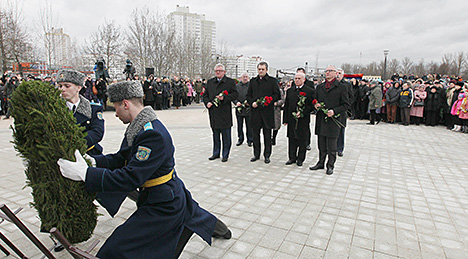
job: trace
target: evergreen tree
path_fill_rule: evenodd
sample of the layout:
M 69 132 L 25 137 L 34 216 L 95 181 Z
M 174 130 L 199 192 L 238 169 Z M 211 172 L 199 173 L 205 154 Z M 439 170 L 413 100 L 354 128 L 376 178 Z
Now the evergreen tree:
M 77 243 L 88 240 L 92 234 L 97 222 L 97 208 L 93 201 L 95 195 L 86 192 L 84 183 L 70 180 L 63 177 L 57 164 L 59 157 L 75 161 L 74 151 L 78 149 L 83 154 L 87 151 L 86 142 L 84 138 L 83 128 L 78 126 L 75 119 L 63 100 L 60 96 L 60 91 L 48 84 L 38 81 L 29 81 L 21 84 L 12 95 L 11 102 L 14 120 L 13 135 L 14 139 L 13 144 L 27 164 L 25 172 L 27 179 L 27 185 L 32 188 L 33 203 L 31 205 L 36 209 L 41 220 L 41 230 L 48 232 L 52 227 L 58 228 L 71 243 Z

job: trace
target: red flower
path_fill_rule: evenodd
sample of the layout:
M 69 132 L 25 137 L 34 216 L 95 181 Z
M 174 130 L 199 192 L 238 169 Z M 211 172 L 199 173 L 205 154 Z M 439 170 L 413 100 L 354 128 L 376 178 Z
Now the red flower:
M 317 104 L 318 102 L 315 98 L 312 102 L 313 105 Z
M 266 102 L 265 101 L 264 106 L 268 106 L 270 102 Z
M 307 93 L 303 92 L 298 93 L 302 96 L 306 96 L 306 94 Z
M 228 95 L 228 91 L 226 90 L 224 90 L 223 93 L 224 95 Z

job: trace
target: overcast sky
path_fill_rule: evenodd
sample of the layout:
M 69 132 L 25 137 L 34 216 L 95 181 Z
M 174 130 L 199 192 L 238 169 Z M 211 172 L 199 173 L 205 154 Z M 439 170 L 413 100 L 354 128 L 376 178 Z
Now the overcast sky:
M 216 21 L 217 41 L 227 43 L 230 54 L 242 54 L 248 56 L 262 56 L 273 67 L 285 69 L 303 65 L 307 61 L 312 69 L 315 65 L 318 56 L 318 67 L 324 67 L 331 64 L 339 66 L 343 63 L 367 64 L 373 61 L 383 61 L 383 49 L 390 49 L 388 59 L 409 57 L 416 63 L 422 59 L 426 62 L 432 61 L 439 62 L 444 53 L 468 52 L 468 0 L 399 0 L 387 1 L 369 0 L 347 1 L 307 1 L 275 0 L 263 1 L 239 0 L 235 1 L 167 0 L 150 1 L 146 0 L 82 0 L 78 1 L 62 0 L 48 0 L 56 14 L 64 31 L 79 42 L 83 42 L 105 20 L 114 20 L 126 28 L 132 10 L 138 7 L 146 6 L 155 11 L 167 14 L 175 10 L 177 4 L 190 7 L 190 12 L 205 14 L 208 20 Z M 26 22 L 39 20 L 39 11 L 45 0 L 13 0 L 22 3 Z

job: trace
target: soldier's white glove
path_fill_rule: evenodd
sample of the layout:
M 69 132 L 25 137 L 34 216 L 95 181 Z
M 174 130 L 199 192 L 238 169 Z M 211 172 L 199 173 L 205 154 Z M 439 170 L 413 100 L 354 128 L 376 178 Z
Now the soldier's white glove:
M 77 149 L 75 153 L 76 162 L 75 162 L 60 158 L 57 162 L 60 168 L 60 170 L 63 176 L 69 179 L 76 181 L 85 181 L 87 169 L 88 169 L 88 166 L 86 162 L 83 157 Z
M 92 166 L 95 167 L 96 167 L 96 160 L 91 156 L 85 153 L 83 157 L 87 160 L 88 160 L 90 161 Z

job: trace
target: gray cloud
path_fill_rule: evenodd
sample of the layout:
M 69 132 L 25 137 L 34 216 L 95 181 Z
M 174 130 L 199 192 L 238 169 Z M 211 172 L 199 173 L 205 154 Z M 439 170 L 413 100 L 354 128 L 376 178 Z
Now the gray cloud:
M 215 20 L 217 28 L 217 40 L 227 42 L 231 54 L 243 54 L 248 56 L 259 55 L 268 60 L 273 67 L 286 68 L 303 65 L 306 60 L 311 67 L 315 66 L 315 61 L 318 54 L 319 67 L 323 67 L 328 64 L 359 63 L 366 64 L 370 62 L 383 60 L 383 49 L 390 49 L 389 59 L 409 57 L 415 62 L 423 59 L 427 62 L 440 60 L 443 54 L 463 51 L 468 52 L 467 16 L 468 2 L 453 0 L 431 0 L 427 1 L 411 0 L 378 1 L 372 0 L 344 1 L 286 1 L 282 0 L 258 1 L 218 1 L 186 0 L 175 2 L 167 0 L 153 1 L 137 0 L 95 1 L 87 0 L 77 1 L 49 0 L 60 16 L 61 23 L 67 33 L 81 42 L 106 19 L 117 21 L 123 28 L 127 26 L 131 11 L 138 6 L 147 6 L 154 10 L 160 10 L 166 14 L 174 10 L 176 4 L 189 6 L 191 12 L 204 13 L 208 20 Z M 25 19 L 38 19 L 38 8 L 36 0 L 19 0 L 24 2 Z

